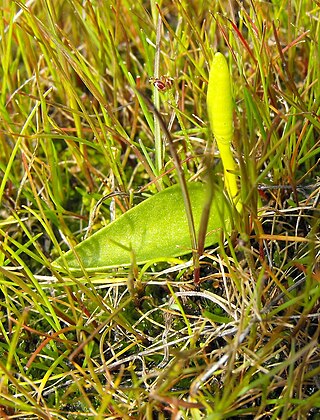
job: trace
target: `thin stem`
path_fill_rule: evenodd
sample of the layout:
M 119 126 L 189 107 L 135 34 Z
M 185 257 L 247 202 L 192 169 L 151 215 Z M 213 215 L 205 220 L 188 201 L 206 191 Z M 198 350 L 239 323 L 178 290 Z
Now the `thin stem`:
M 154 113 L 154 125 L 155 147 L 155 161 L 156 175 L 160 176 L 162 170 L 163 164 L 163 149 L 159 119 L 157 117 Z M 159 14 L 158 18 L 156 38 L 156 47 L 154 65 L 154 78 L 159 78 L 160 49 L 161 41 L 161 36 L 162 24 L 161 17 Z M 153 102 L 155 109 L 160 109 L 160 97 L 158 89 L 154 86 L 153 93 Z
M 174 145 L 173 140 L 167 126 L 158 110 L 154 106 L 150 100 L 143 91 L 137 91 L 142 96 L 150 110 L 152 110 L 159 122 L 160 126 L 165 134 L 167 139 L 171 156 L 172 156 L 177 173 L 182 193 L 188 224 L 189 230 L 193 253 L 195 283 L 198 283 L 199 281 L 198 277 L 200 273 L 199 258 L 197 243 L 197 237 L 194 224 L 194 221 L 191 204 L 186 182 L 183 171 L 181 167 L 180 159 Z

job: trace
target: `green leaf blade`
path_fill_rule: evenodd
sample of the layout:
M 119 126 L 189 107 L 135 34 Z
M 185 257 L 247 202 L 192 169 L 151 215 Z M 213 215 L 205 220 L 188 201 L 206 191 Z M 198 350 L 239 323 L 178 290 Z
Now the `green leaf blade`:
M 67 265 L 69 270 L 76 272 L 81 271 L 78 259 L 80 259 L 83 266 L 89 272 L 106 271 L 111 268 L 122 266 L 129 266 L 132 262 L 132 252 L 134 253 L 137 264 L 143 264 L 155 259 L 177 257 L 192 252 L 187 220 L 180 187 L 175 185 L 145 200 L 122 215 L 117 219 L 82 242 L 75 247 L 75 253 L 71 250 L 54 262 L 56 268 L 64 271 L 64 266 Z M 217 191 L 212 205 L 205 245 L 209 246 L 219 241 L 222 229 L 230 230 L 230 220 L 223 194 Z M 200 183 L 190 183 L 188 186 L 196 230 L 198 231 L 203 207 L 207 196 L 207 189 L 205 185 Z

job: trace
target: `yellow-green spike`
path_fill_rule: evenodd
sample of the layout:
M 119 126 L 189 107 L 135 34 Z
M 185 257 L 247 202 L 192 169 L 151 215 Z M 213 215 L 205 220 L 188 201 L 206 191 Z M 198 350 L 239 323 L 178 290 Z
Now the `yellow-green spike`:
M 237 183 L 237 178 L 234 173 L 236 170 L 236 164 L 233 157 L 231 149 L 231 143 L 233 135 L 233 106 L 230 76 L 228 66 L 225 57 L 218 51 L 212 61 L 210 70 L 207 97 L 208 114 L 212 131 L 216 140 L 224 168 L 225 185 L 228 193 L 231 199 L 235 204 L 238 211 L 240 212 L 242 208 L 239 198 L 239 191 Z

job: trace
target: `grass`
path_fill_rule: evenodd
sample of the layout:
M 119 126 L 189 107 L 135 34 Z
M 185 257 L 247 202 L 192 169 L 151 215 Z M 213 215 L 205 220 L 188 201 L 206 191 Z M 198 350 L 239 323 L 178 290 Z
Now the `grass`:
M 319 235 L 320 157 L 319 86 L 320 82 L 319 3 L 315 1 L 227 2 L 155 1 L 123 1 L 3 0 L 0 10 L 1 89 L 0 94 L 0 294 L 0 418 L 35 419 L 132 419 L 222 419 L 226 418 L 279 419 L 320 418 L 319 317 Z M 58 273 L 51 264 L 58 256 L 148 196 L 177 182 L 177 174 L 159 123 L 136 89 L 153 99 L 169 128 L 187 180 L 204 179 L 209 155 L 213 176 L 222 189 L 222 168 L 210 134 L 206 106 L 206 93 L 210 60 L 218 49 L 228 56 L 235 97 L 235 132 L 233 144 L 239 165 L 243 216 L 234 215 L 234 232 L 213 249 L 207 249 L 201 262 L 200 285 L 194 286 L 191 255 L 180 259 L 90 275 L 68 276 Z M 159 94 L 148 78 L 166 75 L 173 78 L 173 89 Z

